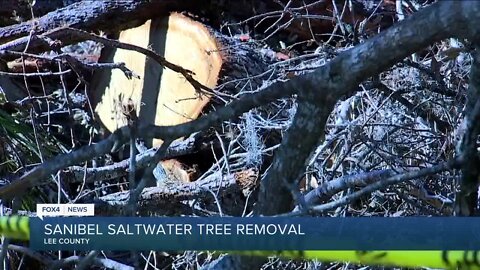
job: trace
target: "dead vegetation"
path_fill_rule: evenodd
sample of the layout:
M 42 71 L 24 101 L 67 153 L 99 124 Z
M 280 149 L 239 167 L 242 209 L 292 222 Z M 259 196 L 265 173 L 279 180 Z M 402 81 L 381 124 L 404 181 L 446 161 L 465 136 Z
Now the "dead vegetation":
M 200 1 L 189 4 L 174 0 L 136 1 L 51 1 L 50 6 L 40 1 L 31 7 L 22 0 L 9 0 L 0 13 L 9 15 L 0 20 L 0 169 L 2 206 L 5 211 L 33 214 L 35 203 L 98 203 L 97 213 L 110 216 L 133 215 L 250 216 L 254 215 L 379 216 L 445 216 L 477 214 L 478 145 L 480 98 L 478 81 L 472 77 L 478 72 L 477 42 L 480 4 L 474 2 L 404 0 L 400 1 L 341 0 L 315 1 Z M 226 256 L 219 259 L 202 252 L 167 253 L 147 252 L 135 257 L 130 254 L 106 253 L 89 262 L 97 268 L 128 269 L 137 263 L 146 269 L 221 269 L 227 265 L 238 270 L 258 267 L 288 269 L 352 268 L 344 265 L 313 262 L 285 262 L 275 258 L 265 261 Z M 206 36 L 174 42 L 166 48 L 164 39 L 154 44 L 150 38 L 170 34 L 143 29 L 142 33 L 131 31 L 130 41 L 121 39 L 119 32 L 142 25 L 151 18 L 153 24 L 163 20 L 172 12 L 192 23 L 187 27 L 200 27 Z M 59 256 L 50 252 L 36 256 L 18 249 L 7 253 L 10 266 L 27 269 L 46 268 Z M 65 253 L 55 267 L 70 268 L 89 256 L 81 252 L 76 256 Z M 114 94 L 104 94 L 99 79 L 105 85 L 117 84 Z M 111 52 L 121 49 L 129 53 L 123 58 Z M 190 51 L 196 51 L 209 57 L 197 59 Z M 210 51 L 203 44 L 218 46 Z M 170 76 L 175 82 L 166 82 L 165 76 Z M 134 43 L 142 48 L 129 46 L 125 43 Z M 169 99 L 158 98 L 159 92 Z

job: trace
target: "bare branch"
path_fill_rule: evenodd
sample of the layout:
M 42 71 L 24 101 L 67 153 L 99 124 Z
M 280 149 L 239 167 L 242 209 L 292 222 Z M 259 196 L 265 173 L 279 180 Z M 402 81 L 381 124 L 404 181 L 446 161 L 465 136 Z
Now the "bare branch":
M 272 167 L 265 179 L 256 213 L 272 215 L 289 211 L 292 199 L 290 188 L 294 187 L 308 163 L 311 151 L 319 144 L 324 133 L 324 126 L 328 116 L 323 110 L 330 110 L 341 97 L 352 93 L 361 81 L 382 71 L 409 55 L 438 40 L 451 36 L 457 36 L 461 34 L 473 35 L 477 39 L 479 36 L 474 26 L 466 27 L 469 23 L 480 19 L 480 15 L 471 11 L 480 9 L 480 5 L 464 2 L 455 2 L 443 1 L 424 9 L 364 43 L 341 54 L 326 65 L 304 76 L 299 80 L 292 79 L 290 82 L 304 99 L 299 105 L 298 114 L 283 141 L 274 160 Z M 429 23 L 436 20 L 438 23 Z M 461 18 L 456 15 L 461 14 Z

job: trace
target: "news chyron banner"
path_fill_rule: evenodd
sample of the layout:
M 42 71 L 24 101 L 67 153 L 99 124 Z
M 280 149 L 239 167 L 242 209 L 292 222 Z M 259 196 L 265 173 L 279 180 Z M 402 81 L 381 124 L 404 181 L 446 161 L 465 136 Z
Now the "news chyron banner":
M 356 218 L 296 217 L 281 218 L 273 217 L 99 217 L 93 216 L 93 205 L 70 205 L 39 205 L 37 211 L 39 218 L 32 218 L 30 222 L 30 247 L 35 250 L 480 250 L 480 218 L 424 217 L 405 217 L 393 218 L 371 217 Z

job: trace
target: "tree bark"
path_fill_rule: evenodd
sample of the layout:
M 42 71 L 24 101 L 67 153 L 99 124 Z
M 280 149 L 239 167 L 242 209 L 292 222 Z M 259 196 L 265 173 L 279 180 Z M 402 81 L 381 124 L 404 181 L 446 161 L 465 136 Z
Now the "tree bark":
M 22 42 L 14 47 L 8 47 L 13 44 L 4 43 L 23 37 L 28 36 L 33 28 L 36 34 L 41 34 L 56 28 L 68 26 L 89 31 L 102 31 L 108 34 L 114 33 L 140 25 L 148 19 L 163 16 L 174 10 L 190 10 L 193 6 L 202 4 L 198 1 L 154 0 L 126 0 L 122 1 L 100 0 L 84 0 L 51 12 L 37 19 L 13 25 L 0 28 L 0 43 L 5 45 L 0 46 L 0 50 L 5 48 L 18 50 L 18 47 L 24 48 L 27 42 Z M 39 40 L 32 40 L 29 45 L 29 52 L 49 49 L 44 43 Z M 53 39 L 58 38 L 62 40 L 64 45 L 66 45 L 80 41 L 79 37 L 71 36 L 67 38 L 58 36 L 52 36 Z

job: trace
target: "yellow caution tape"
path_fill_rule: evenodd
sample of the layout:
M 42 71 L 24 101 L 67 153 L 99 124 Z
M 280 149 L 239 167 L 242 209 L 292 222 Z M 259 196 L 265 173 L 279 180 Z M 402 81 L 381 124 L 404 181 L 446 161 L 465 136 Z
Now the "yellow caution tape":
M 328 251 L 309 250 L 305 251 L 229 251 L 229 253 L 248 256 L 260 256 L 264 257 L 275 256 L 282 257 L 288 259 L 295 259 L 316 260 L 330 262 L 337 261 L 341 261 L 367 265 L 395 266 L 402 267 L 420 267 L 435 268 L 458 269 L 480 269 L 480 251 L 387 251 Z
M 0 234 L 5 237 L 20 240 L 30 240 L 30 234 L 29 217 L 21 216 L 2 216 L 0 219 Z

